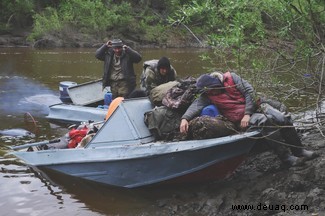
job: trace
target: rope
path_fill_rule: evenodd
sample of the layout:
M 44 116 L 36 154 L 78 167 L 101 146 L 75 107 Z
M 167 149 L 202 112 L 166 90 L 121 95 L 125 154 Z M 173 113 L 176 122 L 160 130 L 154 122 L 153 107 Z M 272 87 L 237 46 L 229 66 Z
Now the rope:
M 39 126 L 38 128 L 37 122 L 32 115 L 28 112 L 27 111 L 24 115 L 24 119 L 26 124 L 31 124 L 31 122 L 33 127 L 34 125 L 33 130 L 34 134 L 38 134 L 39 131 L 38 130 Z
M 306 147 L 302 146 L 298 146 L 286 143 L 279 140 L 271 139 L 270 136 L 276 133 L 281 129 L 279 128 L 276 130 L 271 132 L 266 135 L 261 136 L 257 137 L 249 137 L 244 135 L 246 134 L 243 134 L 239 131 L 233 128 L 227 127 L 227 128 L 232 130 L 236 132 L 237 134 L 241 134 L 245 136 L 246 138 L 251 139 L 257 140 L 264 139 L 272 141 L 277 143 L 288 147 L 299 148 L 303 149 Z M 264 126 L 262 127 L 260 126 L 255 128 L 260 128 L 269 127 L 269 126 Z M 294 127 L 292 126 L 288 126 L 289 127 Z M 282 126 L 282 127 L 286 127 L 286 126 Z M 270 126 L 270 128 L 271 127 L 273 126 Z

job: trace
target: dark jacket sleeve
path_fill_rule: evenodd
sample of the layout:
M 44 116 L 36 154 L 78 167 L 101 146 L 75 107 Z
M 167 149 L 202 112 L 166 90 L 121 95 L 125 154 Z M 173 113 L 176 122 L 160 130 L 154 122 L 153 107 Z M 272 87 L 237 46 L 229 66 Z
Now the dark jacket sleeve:
M 96 50 L 95 57 L 100 60 L 103 61 L 105 60 L 105 54 L 108 49 L 110 49 L 105 45 L 107 44 L 103 44 L 101 47 Z
M 200 115 L 201 110 L 206 106 L 212 103 L 210 101 L 205 95 L 201 95 L 199 98 L 195 99 L 191 105 L 188 108 L 182 117 L 182 119 L 185 119 L 189 121 L 196 117 Z
M 251 115 L 255 112 L 257 108 L 255 91 L 251 84 L 244 79 L 239 76 L 235 73 L 232 72 L 231 74 L 234 82 L 236 84 L 236 88 L 244 95 L 245 99 L 246 106 L 245 107 L 245 114 L 247 114 Z
M 129 56 L 131 61 L 135 63 L 139 63 L 142 59 L 142 56 L 136 51 L 129 47 L 128 47 L 126 52 Z

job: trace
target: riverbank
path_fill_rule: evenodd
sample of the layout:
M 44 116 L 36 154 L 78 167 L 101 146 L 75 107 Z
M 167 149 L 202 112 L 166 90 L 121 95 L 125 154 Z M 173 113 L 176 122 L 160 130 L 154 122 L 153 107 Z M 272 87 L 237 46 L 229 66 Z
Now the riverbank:
M 311 215 L 318 216 L 325 215 L 325 162 L 324 158 L 325 154 L 325 140 L 320 130 L 315 128 L 303 134 L 302 140 L 307 149 L 313 150 L 320 154 L 320 156 L 310 161 L 306 161 L 304 165 L 297 167 L 286 167 L 282 165 L 277 157 L 270 151 L 254 150 L 244 164 L 237 169 L 233 176 L 226 180 L 202 186 L 197 188 L 191 187 L 187 192 L 176 194 L 171 198 L 158 201 L 157 206 L 161 208 L 161 212 L 150 212 L 147 215 L 214 215 L 275 215 L 287 216 L 296 215 Z M 325 126 L 321 130 L 325 132 Z
M 19 30 L 21 31 L 17 31 L 0 35 L 0 47 L 22 47 L 45 48 L 89 48 L 98 47 L 108 40 L 113 38 L 96 38 L 96 36 L 84 35 L 72 32 L 68 35 L 57 34 L 47 35 L 36 41 L 29 41 L 28 39 L 29 31 Z M 156 48 L 172 48 L 195 47 L 208 47 L 204 42 L 190 34 L 179 33 L 179 29 L 169 29 L 168 32 L 169 37 L 164 42 L 150 43 L 143 41 L 139 40 L 135 40 L 131 37 L 120 37 L 126 45 L 133 47 Z M 113 31 L 111 34 L 112 35 L 116 34 Z

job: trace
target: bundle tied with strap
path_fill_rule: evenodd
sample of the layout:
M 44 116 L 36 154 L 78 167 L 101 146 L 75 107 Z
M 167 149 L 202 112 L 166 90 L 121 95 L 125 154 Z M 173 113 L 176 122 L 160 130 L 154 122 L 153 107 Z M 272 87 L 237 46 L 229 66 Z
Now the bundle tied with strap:
M 197 93 L 197 89 L 195 85 L 196 81 L 196 79 L 192 77 L 188 77 L 188 78 L 181 80 L 179 80 L 179 84 L 175 86 L 168 90 L 166 94 L 162 100 L 162 104 L 167 107 L 173 109 L 177 109 L 184 110 L 188 108 L 189 106 L 194 100 Z
M 221 116 L 218 116 L 214 117 L 203 115 L 205 116 L 200 116 L 195 118 L 189 122 L 189 129 L 187 137 L 187 139 L 198 139 L 196 140 L 215 138 L 231 135 L 235 134 L 236 132 L 236 128 L 234 124 L 225 118 Z

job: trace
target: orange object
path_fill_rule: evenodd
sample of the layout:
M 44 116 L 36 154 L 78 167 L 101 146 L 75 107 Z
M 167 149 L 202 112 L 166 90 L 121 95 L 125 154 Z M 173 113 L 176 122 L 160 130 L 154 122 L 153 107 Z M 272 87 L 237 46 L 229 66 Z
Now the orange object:
M 119 105 L 124 99 L 124 97 L 118 97 L 114 99 L 109 106 L 107 113 L 105 117 L 105 121 L 110 118 L 110 117 L 117 108 Z
M 70 139 L 68 144 L 68 148 L 75 148 L 82 139 L 86 136 L 88 131 L 90 130 L 85 126 L 84 128 L 80 129 L 72 129 L 69 131 L 69 135 Z

